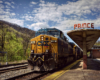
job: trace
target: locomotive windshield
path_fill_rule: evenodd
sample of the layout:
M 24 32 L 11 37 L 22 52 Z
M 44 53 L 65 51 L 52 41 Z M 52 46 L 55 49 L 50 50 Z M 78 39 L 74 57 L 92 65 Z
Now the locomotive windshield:
M 50 35 L 55 36 L 59 36 L 61 34 L 57 31 L 48 31 L 47 34 Z
M 37 36 L 41 34 L 45 34 L 50 35 L 57 37 L 61 36 L 60 35 L 60 32 L 55 30 L 46 30 L 42 31 L 37 31 L 35 36 Z

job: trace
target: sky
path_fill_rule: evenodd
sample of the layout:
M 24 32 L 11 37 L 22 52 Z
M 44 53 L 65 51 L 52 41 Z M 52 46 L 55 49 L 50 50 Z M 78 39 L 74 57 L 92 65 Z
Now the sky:
M 71 41 L 73 42 L 67 35 L 66 33 L 71 30 L 74 30 L 74 24 L 83 23 L 94 23 L 94 29 L 100 29 L 100 0 L 0 0 L 0 20 L 8 21 L 9 22 L 14 23 L 21 26 L 21 27 L 25 27 L 29 29 L 31 29 L 37 31 L 38 29 L 45 28 L 55 28 L 59 29 L 68 37 L 69 41 Z

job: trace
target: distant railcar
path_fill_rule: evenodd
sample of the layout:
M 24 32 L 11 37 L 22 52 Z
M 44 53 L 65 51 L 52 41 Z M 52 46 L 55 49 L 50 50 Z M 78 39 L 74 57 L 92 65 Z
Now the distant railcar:
M 81 53 L 79 53 L 80 48 L 76 48 L 78 47 L 73 43 L 73 46 L 72 44 L 68 42 L 67 38 L 64 36 L 63 32 L 55 28 L 47 28 L 45 29 L 41 29 L 36 32 L 35 37 L 30 40 L 31 42 L 31 52 L 30 56 L 28 60 L 29 66 L 30 68 L 38 71 L 46 71 L 55 69 L 57 67 L 61 66 L 70 62 L 76 59 L 76 57 L 79 58 L 82 56 L 76 56 Z

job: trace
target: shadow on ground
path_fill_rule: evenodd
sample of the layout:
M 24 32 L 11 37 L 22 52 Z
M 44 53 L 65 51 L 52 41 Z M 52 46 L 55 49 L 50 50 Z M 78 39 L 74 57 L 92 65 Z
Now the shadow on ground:
M 89 58 L 87 60 L 87 70 L 100 70 L 100 62 L 96 60 Z M 76 65 L 71 68 L 71 70 L 75 69 L 76 70 L 83 70 L 82 65 L 83 67 L 83 60 L 82 60 L 80 61 L 76 64 Z

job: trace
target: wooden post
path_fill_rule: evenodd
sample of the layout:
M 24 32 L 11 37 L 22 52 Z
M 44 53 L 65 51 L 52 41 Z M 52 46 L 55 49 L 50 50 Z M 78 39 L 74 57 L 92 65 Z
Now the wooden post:
M 87 53 L 86 40 L 86 34 L 87 33 L 83 32 L 83 69 L 87 69 Z

